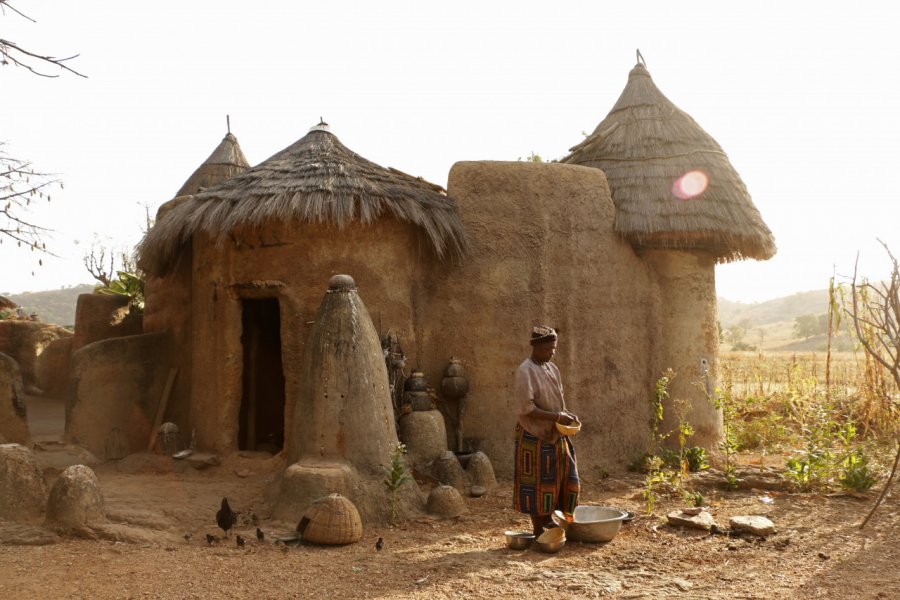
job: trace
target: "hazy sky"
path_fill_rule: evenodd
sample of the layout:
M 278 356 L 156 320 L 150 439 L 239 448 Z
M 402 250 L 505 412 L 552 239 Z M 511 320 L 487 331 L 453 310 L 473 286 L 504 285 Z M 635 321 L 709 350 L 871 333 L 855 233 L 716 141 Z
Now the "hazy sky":
M 322 116 L 346 145 L 371 160 L 446 185 L 449 168 L 459 160 L 515 160 L 535 152 L 546 159 L 561 158 L 605 117 L 624 87 L 639 47 L 657 86 L 720 143 L 745 182 L 757 207 L 774 233 L 779 251 L 774 260 L 727 265 L 717 268 L 718 294 L 733 300 L 757 301 L 825 286 L 833 270 L 849 275 L 858 249 L 865 273 L 880 277 L 887 269 L 877 237 L 900 253 L 900 207 L 895 174 L 900 156 L 900 55 L 900 4 L 865 2 L 566 2 L 466 2 L 235 2 L 228 0 L 129 2 L 12 0 L 13 5 L 38 21 L 34 24 L 8 12 L 0 17 L 0 37 L 51 55 L 82 54 L 71 64 L 89 78 L 40 79 L 10 66 L 0 68 L 0 137 L 8 152 L 62 177 L 66 187 L 29 216 L 56 231 L 48 246 L 64 259 L 45 259 L 41 268 L 32 253 L 0 245 L 0 292 L 38 290 L 91 281 L 80 261 L 95 235 L 110 244 L 133 245 L 139 238 L 145 204 L 153 209 L 170 198 L 224 136 L 226 113 L 250 163 L 255 165 L 303 136 Z

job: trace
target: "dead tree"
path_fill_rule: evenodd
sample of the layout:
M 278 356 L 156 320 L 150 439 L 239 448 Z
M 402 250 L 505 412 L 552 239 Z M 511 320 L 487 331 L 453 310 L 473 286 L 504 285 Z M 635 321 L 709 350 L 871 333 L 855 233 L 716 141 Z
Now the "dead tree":
M 52 175 L 35 171 L 30 163 L 10 156 L 4 151 L 4 144 L 0 141 L 0 244 L 5 239 L 10 240 L 20 247 L 28 247 L 34 251 L 50 254 L 43 239 L 49 230 L 36 224 L 24 216 L 33 201 L 51 201 L 50 189 L 57 184 L 62 189 L 62 183 Z
M 887 281 L 872 283 L 865 279 L 858 279 L 858 256 L 855 264 L 851 288 L 852 304 L 847 313 L 852 319 L 857 336 L 866 353 L 889 372 L 898 388 L 900 388 L 900 266 L 897 259 L 883 241 L 879 240 L 891 260 L 891 274 Z M 900 441 L 898 441 L 898 448 L 890 474 L 876 502 L 859 527 L 864 527 L 882 502 L 894 479 L 900 459 Z

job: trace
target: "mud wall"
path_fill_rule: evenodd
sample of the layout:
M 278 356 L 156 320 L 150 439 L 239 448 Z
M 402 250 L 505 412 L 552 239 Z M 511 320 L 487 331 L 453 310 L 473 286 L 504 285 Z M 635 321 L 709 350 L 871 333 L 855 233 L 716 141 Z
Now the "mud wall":
M 172 343 L 171 364 L 178 369 L 165 419 L 185 427 L 189 420 L 189 413 L 192 372 L 191 364 L 192 354 L 192 284 L 192 255 L 189 245 L 178 259 L 171 273 L 163 277 L 148 276 L 145 282 L 145 309 L 143 317 L 143 328 L 146 333 L 167 332 L 171 337 Z
M 59 339 L 71 337 L 73 333 L 61 327 L 37 321 L 15 320 L 0 320 L 0 352 L 12 357 L 19 365 L 23 382 L 26 386 L 37 384 L 36 365 L 39 355 L 53 342 Z
M 583 421 L 583 431 L 574 439 L 583 475 L 590 477 L 624 464 L 647 446 L 648 393 L 652 388 L 652 361 L 657 290 L 646 263 L 613 230 L 614 207 L 601 170 L 568 165 L 494 162 L 460 162 L 451 169 L 447 193 L 457 200 L 473 247 L 473 255 L 461 265 L 432 264 L 427 282 L 423 315 L 423 362 L 430 384 L 437 386 L 451 354 L 464 359 L 470 381 L 463 435 L 469 450 L 484 450 L 501 476 L 511 476 L 515 416 L 512 391 L 514 370 L 530 354 L 529 335 L 533 324 L 546 323 L 559 329 L 560 337 L 555 361 L 561 370 L 568 405 Z
M 89 450 L 102 461 L 105 457 L 107 441 L 112 437 L 126 440 L 126 452 L 146 452 L 150 432 L 170 368 L 171 341 L 166 334 L 156 333 L 107 339 L 87 345 L 72 354 L 72 386 L 66 409 L 66 439 Z M 118 428 L 120 435 L 112 436 L 113 428 Z
M 27 408 L 25 394 L 19 366 L 13 358 L 0 352 L 0 443 L 14 443 L 27 445 L 29 441 L 29 430 L 27 420 Z
M 312 323 L 331 276 L 340 273 L 352 275 L 377 331 L 381 334 L 391 331 L 399 335 L 408 354 L 415 356 L 416 347 L 413 333 L 416 311 L 411 290 L 418 284 L 421 258 L 433 252 L 414 226 L 384 217 L 371 226 L 354 224 L 342 229 L 328 225 L 299 225 L 292 229 L 274 223 L 261 234 L 239 234 L 231 237 L 224 247 L 213 245 L 208 239 L 196 238 L 193 243 L 192 320 L 193 329 L 191 426 L 196 428 L 198 445 L 221 452 L 238 450 L 239 418 L 243 384 L 242 299 L 276 298 L 279 302 L 281 346 L 285 399 L 285 422 L 288 429 L 294 420 L 294 409 L 302 384 L 300 371 Z

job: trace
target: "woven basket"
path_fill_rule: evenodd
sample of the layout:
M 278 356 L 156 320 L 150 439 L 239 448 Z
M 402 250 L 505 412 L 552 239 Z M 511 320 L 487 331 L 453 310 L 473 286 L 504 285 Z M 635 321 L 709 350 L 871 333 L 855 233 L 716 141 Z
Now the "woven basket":
M 303 540 L 319 544 L 334 545 L 342 545 L 358 542 L 362 536 L 362 525 L 358 510 L 350 500 L 339 494 L 333 494 L 317 499 L 306 513 L 303 520 L 307 522 L 301 533 Z

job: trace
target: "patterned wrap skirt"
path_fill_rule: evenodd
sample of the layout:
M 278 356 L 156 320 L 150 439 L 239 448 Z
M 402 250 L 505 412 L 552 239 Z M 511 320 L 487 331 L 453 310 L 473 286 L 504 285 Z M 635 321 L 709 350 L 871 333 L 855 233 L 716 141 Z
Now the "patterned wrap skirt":
M 558 508 L 567 515 L 572 515 L 577 504 L 580 487 L 574 448 L 568 438 L 564 436 L 554 443 L 543 442 L 517 424 L 516 429 L 514 483 L 513 493 L 514 508 L 520 512 L 535 515 L 548 515 Z

